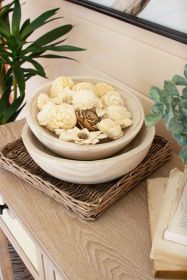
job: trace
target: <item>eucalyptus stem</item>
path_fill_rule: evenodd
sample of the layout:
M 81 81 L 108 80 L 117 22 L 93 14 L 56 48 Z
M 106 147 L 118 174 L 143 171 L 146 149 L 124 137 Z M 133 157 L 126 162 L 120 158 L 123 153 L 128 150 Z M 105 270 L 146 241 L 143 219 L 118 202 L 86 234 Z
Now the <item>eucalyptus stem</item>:
M 13 73 L 13 91 L 14 95 L 12 96 L 14 96 L 13 100 L 15 101 L 17 98 L 17 81 L 15 76 Z
M 165 81 L 163 89 L 154 86 L 150 88 L 149 95 L 151 99 L 152 99 L 154 103 L 151 109 L 151 114 L 148 114 L 145 118 L 146 125 L 150 127 L 154 125 L 163 119 L 165 123 L 166 128 L 171 132 L 173 137 L 178 143 L 181 147 L 181 152 L 180 150 L 179 156 L 186 166 L 184 170 L 187 176 L 187 114 L 187 63 L 184 67 L 184 76 L 176 75 L 170 80 Z

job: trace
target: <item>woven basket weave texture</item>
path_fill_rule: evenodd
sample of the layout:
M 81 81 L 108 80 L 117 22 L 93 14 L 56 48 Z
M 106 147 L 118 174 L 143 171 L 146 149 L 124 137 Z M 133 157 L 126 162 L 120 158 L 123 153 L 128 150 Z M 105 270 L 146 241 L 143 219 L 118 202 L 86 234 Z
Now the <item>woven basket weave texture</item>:
M 0 166 L 5 169 L 8 170 L 27 182 L 39 190 L 45 193 L 80 217 L 87 220 L 93 220 L 100 216 L 104 211 L 125 194 L 137 185 L 141 181 L 146 178 L 155 170 L 164 163 L 171 158 L 172 150 L 171 144 L 165 139 L 159 136 L 155 136 L 153 143 L 146 157 L 138 167 L 122 177 L 111 182 L 101 184 L 89 185 L 75 184 L 62 181 L 51 176 L 41 169 L 32 159 L 28 153 L 21 139 L 16 140 L 15 142 L 11 143 L 4 147 L 0 154 Z

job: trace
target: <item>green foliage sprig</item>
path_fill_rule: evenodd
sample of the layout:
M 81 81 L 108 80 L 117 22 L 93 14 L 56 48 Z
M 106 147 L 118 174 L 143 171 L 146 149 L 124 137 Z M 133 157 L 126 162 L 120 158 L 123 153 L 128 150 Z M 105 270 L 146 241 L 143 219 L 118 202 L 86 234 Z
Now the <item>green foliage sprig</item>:
M 47 58 L 72 59 L 57 53 L 57 52 L 82 51 L 84 49 L 68 45 L 61 45 L 66 40 L 61 37 L 68 33 L 72 29 L 72 25 L 69 24 L 58 27 L 49 31 L 33 42 L 30 42 L 29 38 L 36 30 L 52 21 L 60 18 L 58 17 L 54 17 L 59 9 L 53 9 L 43 13 L 32 22 L 29 18 L 21 24 L 21 6 L 19 0 L 13 0 L 11 3 L 0 8 L 0 124 L 2 124 L 15 120 L 18 115 L 24 106 L 25 90 L 25 84 L 27 80 L 36 75 L 46 78 L 46 74 L 44 68 L 37 60 L 39 58 Z M 29 63 L 30 67 L 25 67 L 25 62 Z M 2 1 L 0 0 L 0 6 Z
M 187 164 L 187 63 L 184 68 L 184 77 L 179 75 L 174 76 L 171 81 L 168 80 L 164 82 L 164 88 L 162 89 L 154 86 L 150 88 L 149 95 L 151 99 L 152 99 L 154 103 L 151 109 L 151 113 L 145 117 L 145 122 L 148 127 L 150 127 L 154 125 L 163 119 L 166 127 L 172 134 L 174 138 L 182 148 L 179 154 L 180 158 L 182 159 L 185 164 Z M 181 95 L 179 92 L 179 86 L 181 89 Z

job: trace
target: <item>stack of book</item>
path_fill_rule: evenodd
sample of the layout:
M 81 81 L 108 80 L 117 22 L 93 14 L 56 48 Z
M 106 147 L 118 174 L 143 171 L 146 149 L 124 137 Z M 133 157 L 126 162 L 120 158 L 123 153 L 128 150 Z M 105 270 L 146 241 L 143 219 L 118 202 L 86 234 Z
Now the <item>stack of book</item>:
M 187 175 L 177 169 L 171 171 L 169 178 L 159 178 L 148 180 L 148 203 L 150 223 L 150 228 L 152 243 L 150 258 L 153 260 L 154 268 L 154 276 L 162 278 L 174 278 L 187 279 Z

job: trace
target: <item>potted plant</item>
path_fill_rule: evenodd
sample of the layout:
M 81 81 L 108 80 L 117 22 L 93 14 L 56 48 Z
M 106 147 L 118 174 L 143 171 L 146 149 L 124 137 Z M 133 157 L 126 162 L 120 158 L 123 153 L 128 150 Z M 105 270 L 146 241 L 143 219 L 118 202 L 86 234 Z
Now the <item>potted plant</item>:
M 145 118 L 145 122 L 148 127 L 153 126 L 161 120 L 163 120 L 167 129 L 172 133 L 172 135 L 181 147 L 181 152 L 180 150 L 179 156 L 185 164 L 185 174 L 187 171 L 187 63 L 184 68 L 184 77 L 179 75 L 175 75 L 172 80 L 168 80 L 164 82 L 164 87 L 165 88 L 161 89 L 155 86 L 151 87 L 150 92 L 149 90 L 149 95 L 153 102 L 153 105 L 151 109 L 151 114 L 148 114 Z
M 39 58 L 45 58 L 49 59 L 53 58 L 66 59 L 72 59 L 61 54 L 61 52 L 77 51 L 81 51 L 84 49 L 68 45 L 61 45 L 66 40 L 61 37 L 68 33 L 73 27 L 71 24 L 63 25 L 49 31 L 37 39 L 33 43 L 29 38 L 31 34 L 32 34 L 41 27 L 59 18 L 55 16 L 59 8 L 46 11 L 32 21 L 28 19 L 21 23 L 21 6 L 19 0 L 14 0 L 9 4 L 2 6 L 3 0 L 0 0 L 0 125 L 9 122 L 14 121 L 23 108 L 25 104 L 24 100 L 25 96 L 25 85 L 27 80 L 36 75 L 46 78 L 46 74 L 44 68 L 37 60 Z M 26 62 L 30 64 L 29 68 L 25 66 Z

